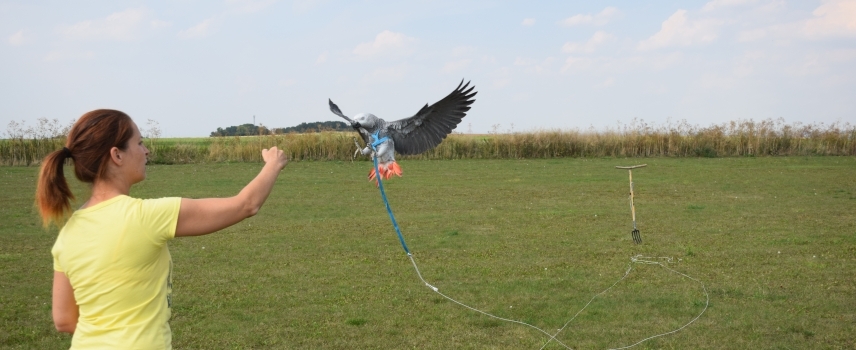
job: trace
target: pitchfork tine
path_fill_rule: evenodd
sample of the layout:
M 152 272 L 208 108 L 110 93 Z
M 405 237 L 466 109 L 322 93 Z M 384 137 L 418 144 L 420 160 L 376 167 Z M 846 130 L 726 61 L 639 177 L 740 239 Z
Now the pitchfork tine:
M 627 169 L 628 171 L 630 183 L 630 194 L 629 194 L 631 210 L 632 217 L 633 229 L 631 232 L 631 236 L 635 244 L 641 244 L 642 241 L 640 231 L 636 228 L 635 211 L 635 207 L 633 202 L 634 196 L 633 192 L 632 169 L 637 168 L 645 167 L 646 163 L 641 165 L 629 166 L 626 167 L 622 166 L 616 166 L 616 168 L 621 169 Z

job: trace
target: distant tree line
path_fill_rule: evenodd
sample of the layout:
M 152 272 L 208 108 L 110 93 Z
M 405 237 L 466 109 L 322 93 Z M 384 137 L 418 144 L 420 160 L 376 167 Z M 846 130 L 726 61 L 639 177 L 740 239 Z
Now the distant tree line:
M 349 131 L 353 129 L 346 123 L 338 121 L 327 121 L 321 122 L 302 123 L 296 126 L 283 128 L 276 128 L 270 129 L 262 125 L 258 126 L 250 123 L 237 126 L 232 126 L 225 128 L 218 127 L 216 131 L 210 133 L 210 137 L 225 136 L 247 136 L 264 135 L 293 133 L 305 133 L 325 131 Z

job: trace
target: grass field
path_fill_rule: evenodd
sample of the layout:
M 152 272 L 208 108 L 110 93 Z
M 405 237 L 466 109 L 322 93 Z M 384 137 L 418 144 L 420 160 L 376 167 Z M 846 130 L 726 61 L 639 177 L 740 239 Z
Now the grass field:
M 595 295 L 622 278 L 633 255 L 675 258 L 669 267 L 704 282 L 710 298 L 709 308 L 695 323 L 677 333 L 643 342 L 638 349 L 856 349 L 856 157 L 748 157 L 744 158 L 694 158 L 401 161 L 405 176 L 385 183 L 391 206 L 424 278 L 449 297 L 498 316 L 530 323 L 551 333 L 560 328 Z M 202 237 L 177 239 L 169 243 L 174 263 L 173 338 L 176 349 L 255 349 L 278 348 L 321 349 L 539 349 L 548 338 L 532 328 L 496 320 L 449 302 L 422 284 L 399 244 L 375 186 L 364 179 L 371 163 L 331 162 L 291 162 L 259 215 L 218 233 Z M 57 230 L 43 231 L 32 205 L 36 167 L 0 167 L 0 349 L 64 349 L 71 337 L 54 332 L 50 317 L 51 249 Z M 625 280 L 592 302 L 557 338 L 574 349 L 598 349 L 623 346 L 684 325 L 705 307 L 705 296 L 699 284 L 658 266 L 636 264 Z M 147 180 L 133 188 L 132 195 L 145 198 L 168 196 L 201 197 L 234 195 L 262 166 L 253 162 L 149 166 Z M 638 247 L 631 242 L 627 171 L 613 169 L 615 165 L 649 164 L 634 172 L 638 224 L 644 243 Z M 85 187 L 73 181 L 78 198 L 85 198 Z M 562 349 L 555 341 L 545 348 Z

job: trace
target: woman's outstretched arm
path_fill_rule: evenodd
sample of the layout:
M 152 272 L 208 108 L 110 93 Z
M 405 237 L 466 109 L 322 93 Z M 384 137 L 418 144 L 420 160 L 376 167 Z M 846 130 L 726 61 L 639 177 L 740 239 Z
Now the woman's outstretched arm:
M 282 150 L 273 147 L 262 151 L 265 165 L 258 175 L 236 196 L 227 198 L 188 199 L 182 197 L 176 231 L 176 236 L 190 236 L 207 234 L 223 229 L 257 213 L 269 195 L 281 170 L 285 167 L 288 161 Z

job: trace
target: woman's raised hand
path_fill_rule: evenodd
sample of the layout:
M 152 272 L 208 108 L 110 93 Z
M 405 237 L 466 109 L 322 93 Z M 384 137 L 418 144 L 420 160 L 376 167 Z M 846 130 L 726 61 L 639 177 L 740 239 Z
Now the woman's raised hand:
M 275 146 L 269 149 L 262 149 L 262 155 L 263 159 L 266 164 L 271 163 L 278 166 L 280 170 L 286 166 L 288 162 L 288 158 L 283 151 Z

